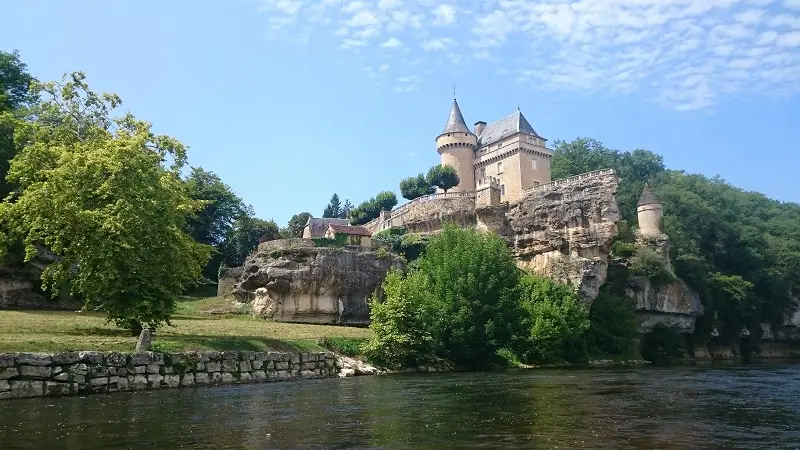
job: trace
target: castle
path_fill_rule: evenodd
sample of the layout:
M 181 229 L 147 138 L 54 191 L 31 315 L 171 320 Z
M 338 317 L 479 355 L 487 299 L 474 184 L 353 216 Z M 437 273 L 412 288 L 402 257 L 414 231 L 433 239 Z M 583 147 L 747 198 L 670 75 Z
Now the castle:
M 513 203 L 521 199 L 526 190 L 551 181 L 550 164 L 553 152 L 545 147 L 547 140 L 538 135 L 519 109 L 515 112 L 488 125 L 482 121 L 476 122 L 472 131 L 468 128 L 455 98 L 443 132 L 436 138 L 437 151 L 441 156 L 441 164 L 454 167 L 459 177 L 460 183 L 451 191 L 458 192 L 474 192 L 490 186 L 495 182 L 499 189 L 500 201 Z

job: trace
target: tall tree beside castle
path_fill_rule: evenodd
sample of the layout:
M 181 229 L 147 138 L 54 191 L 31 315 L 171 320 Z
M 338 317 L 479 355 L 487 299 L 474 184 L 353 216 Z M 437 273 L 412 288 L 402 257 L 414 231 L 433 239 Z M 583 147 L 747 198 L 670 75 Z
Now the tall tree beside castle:
M 138 120 L 129 113 L 116 119 L 112 112 L 122 103 L 118 96 L 107 93 L 99 94 L 90 90 L 82 73 L 78 72 L 65 77 L 62 83 L 34 83 L 34 93 L 44 97 L 31 121 L 16 120 L 14 124 L 15 141 L 24 143 L 11 162 L 7 178 L 18 186 L 11 199 L 0 206 L 1 239 L 5 247 L 19 239 L 25 244 L 26 260 L 31 260 L 40 244 L 61 257 L 42 273 L 42 283 L 56 292 L 61 285 L 68 284 L 72 293 L 80 295 L 89 309 L 100 309 L 120 326 L 146 325 L 156 327 L 168 321 L 175 307 L 175 297 L 199 277 L 201 269 L 209 257 L 211 247 L 197 242 L 185 231 L 191 214 L 203 205 L 187 196 L 179 174 L 186 161 L 186 147 L 172 137 L 153 134 L 149 123 Z
M 413 200 L 417 198 L 435 193 L 435 188 L 422 173 L 421 173 L 414 177 L 411 177 L 401 180 L 400 187 L 401 195 L 408 200 Z
M 460 179 L 455 169 L 449 165 L 438 165 L 430 168 L 427 177 L 427 182 L 431 185 L 442 189 L 445 193 L 452 188 L 458 185 L 460 181 Z

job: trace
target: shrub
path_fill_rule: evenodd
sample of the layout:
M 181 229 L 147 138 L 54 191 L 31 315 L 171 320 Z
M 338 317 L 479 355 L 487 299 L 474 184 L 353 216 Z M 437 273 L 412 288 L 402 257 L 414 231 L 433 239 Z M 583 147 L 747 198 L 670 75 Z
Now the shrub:
M 365 342 L 365 339 L 337 337 L 324 337 L 320 339 L 319 344 L 323 347 L 336 353 L 352 357 L 355 357 L 361 355 L 361 349 Z
M 520 367 L 522 364 L 514 351 L 510 349 L 506 348 L 501 348 L 496 351 L 497 356 L 502 363 L 503 367 Z
M 590 324 L 588 336 L 588 340 L 592 353 L 599 355 L 629 355 L 633 353 L 635 340 L 638 335 L 638 328 L 634 310 L 633 300 L 623 296 L 601 291 L 592 304 L 590 315 Z
M 616 241 L 612 246 L 612 252 L 615 256 L 624 258 L 628 258 L 634 256 L 637 252 L 638 247 L 632 243 L 628 243 L 620 241 Z
M 655 364 L 667 364 L 681 358 L 685 353 L 685 349 L 682 336 L 680 332 L 677 328 L 664 326 L 663 324 L 656 324 L 652 330 L 643 336 L 641 343 L 641 353 L 643 358 Z
M 645 277 L 649 279 L 654 286 L 667 284 L 675 280 L 675 276 L 667 269 L 665 260 L 661 256 L 651 249 L 646 247 L 639 247 L 635 255 L 631 260 L 630 270 L 631 274 Z
M 529 341 L 526 354 L 526 360 L 537 363 L 575 361 L 586 357 L 586 334 L 590 326 L 588 310 L 580 301 L 572 288 L 541 277 L 526 275 L 520 280 L 520 290 L 521 300 L 527 314 L 526 323 L 529 330 Z

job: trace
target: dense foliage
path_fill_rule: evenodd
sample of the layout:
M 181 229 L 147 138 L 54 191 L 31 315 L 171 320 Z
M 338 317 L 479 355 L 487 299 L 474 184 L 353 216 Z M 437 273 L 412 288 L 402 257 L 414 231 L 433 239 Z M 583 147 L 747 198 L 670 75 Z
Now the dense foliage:
M 17 187 L 0 208 L 4 244 L 9 245 L 19 240 L 25 243 L 26 259 L 34 257 L 41 245 L 61 258 L 46 268 L 42 276 L 43 284 L 57 294 L 61 284 L 68 284 L 72 293 L 83 297 L 87 308 L 105 311 L 110 319 L 123 326 L 140 323 L 155 327 L 167 322 L 175 306 L 174 298 L 198 277 L 209 256 L 210 247 L 196 242 L 186 231 L 188 218 L 203 205 L 188 196 L 178 173 L 186 161 L 186 148 L 174 138 L 153 134 L 149 124 L 129 115 L 112 117 L 113 110 L 122 102 L 115 94 L 98 94 L 90 90 L 82 73 L 73 73 L 61 83 L 33 83 L 33 94 L 44 99 L 36 105 L 36 114 L 14 125 L 15 140 L 20 146 L 10 165 L 8 181 Z
M 334 193 L 331 198 L 328 205 L 324 208 L 322 216 L 324 218 L 348 218 L 350 213 L 353 208 L 349 200 L 346 200 L 344 204 L 342 204 L 339 198 L 338 194 Z
M 413 200 L 417 198 L 435 193 L 435 188 L 426 178 L 421 172 L 418 176 L 411 177 L 401 180 L 400 187 L 401 195 L 408 200 Z
M 373 337 L 364 348 L 368 358 L 394 368 L 444 359 L 465 367 L 480 368 L 521 359 L 527 362 L 546 362 L 578 359 L 586 355 L 586 333 L 588 329 L 588 312 L 571 289 L 548 280 L 525 274 L 518 269 L 506 244 L 498 235 L 460 228 L 447 224 L 441 232 L 431 237 L 425 251 L 405 276 L 398 273 L 391 274 L 384 283 L 385 297 L 383 303 L 373 297 L 371 326 Z
M 386 210 L 391 211 L 398 203 L 395 193 L 389 191 L 379 192 L 376 196 L 363 202 L 358 206 L 354 208 L 350 211 L 350 222 L 355 225 L 362 225 L 378 217 L 381 211 Z
M 456 171 L 452 166 L 446 165 L 437 165 L 430 168 L 427 175 L 427 182 L 431 185 L 439 188 L 446 192 L 450 189 L 458 185 L 460 181 Z
M 554 179 L 609 167 L 616 169 L 622 181 L 616 198 L 623 216 L 628 223 L 636 223 L 636 203 L 645 182 L 649 182 L 663 204 L 665 231 L 671 238 L 671 256 L 676 274 L 699 293 L 707 312 L 697 321 L 696 334 L 698 339 L 705 339 L 715 326 L 724 338 L 734 338 L 744 325 L 751 333 L 760 334 L 759 322 L 780 323 L 785 313 L 793 307 L 792 298 L 800 295 L 800 242 L 800 205 L 772 200 L 759 193 L 743 191 L 719 179 L 664 168 L 662 156 L 641 149 L 628 152 L 614 151 L 591 139 L 578 139 L 571 142 L 556 142 L 552 168 Z
M 288 222 L 286 231 L 287 237 L 293 237 L 297 238 L 302 237 L 303 232 L 305 227 L 309 219 L 313 216 L 308 212 L 302 212 L 292 216 Z
M 11 159 L 16 155 L 18 147 L 14 140 L 14 130 L 20 119 L 29 114 L 28 107 L 37 99 L 29 90 L 33 79 L 27 71 L 26 65 L 20 60 L 18 52 L 9 53 L 0 51 L 0 199 L 4 198 L 11 192 L 11 186 L 6 179 Z
M 427 245 L 428 237 L 415 233 L 407 233 L 405 227 L 392 227 L 381 231 L 372 236 L 373 240 L 383 242 L 389 245 L 394 252 L 404 257 L 409 262 L 415 261 L 424 251 Z
M 234 223 L 220 247 L 223 258 L 223 262 L 226 266 L 231 267 L 241 266 L 244 262 L 247 256 L 255 249 L 261 241 L 277 239 L 280 233 L 278 225 L 272 220 L 266 220 L 255 217 L 251 214 L 243 214 Z

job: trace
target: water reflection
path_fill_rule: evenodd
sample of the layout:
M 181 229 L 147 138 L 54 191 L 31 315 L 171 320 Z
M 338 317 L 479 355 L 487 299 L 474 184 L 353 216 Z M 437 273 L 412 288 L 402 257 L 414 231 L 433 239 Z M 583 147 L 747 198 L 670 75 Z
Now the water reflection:
M 661 369 L 521 371 L 497 373 L 401 375 L 225 387 L 4 402 L 0 403 L 0 449 L 65 448 L 392 448 L 618 448 L 623 449 L 686 448 L 799 448 L 800 438 L 800 365 L 768 365 L 764 366 L 688 367 Z

